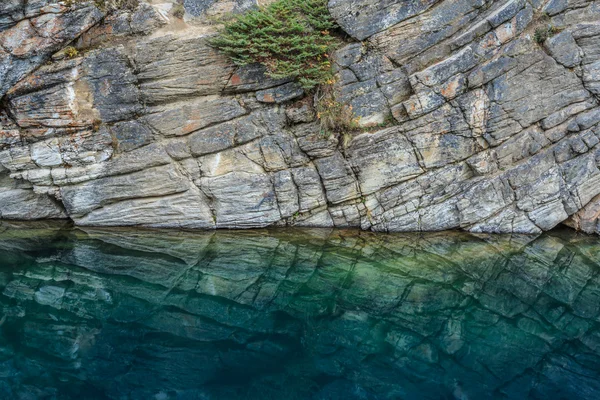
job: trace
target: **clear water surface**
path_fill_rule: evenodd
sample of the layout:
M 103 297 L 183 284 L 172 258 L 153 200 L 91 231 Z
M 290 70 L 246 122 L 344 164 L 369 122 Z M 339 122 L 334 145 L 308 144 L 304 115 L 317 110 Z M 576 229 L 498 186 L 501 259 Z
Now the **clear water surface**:
M 600 399 L 600 238 L 559 231 L 537 237 L 476 235 L 462 233 L 416 234 L 380 234 L 339 230 L 280 230 L 205 232 L 73 229 L 65 225 L 0 223 L 0 398 L 5 399 L 548 399 Z

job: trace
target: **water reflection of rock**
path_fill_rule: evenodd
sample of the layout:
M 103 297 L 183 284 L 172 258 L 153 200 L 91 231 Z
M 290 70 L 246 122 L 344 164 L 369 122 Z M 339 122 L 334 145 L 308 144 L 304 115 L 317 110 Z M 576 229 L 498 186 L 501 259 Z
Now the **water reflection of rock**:
M 0 389 L 3 398 L 75 397 L 86 398 L 320 398 L 483 398 L 492 393 L 499 398 L 596 398 L 600 392 L 600 244 L 596 238 L 559 233 L 537 237 L 475 236 L 466 234 L 380 235 L 362 232 L 314 230 L 194 233 L 86 230 L 72 231 L 53 226 L 30 226 L 20 230 L 3 223 L 0 227 L 0 305 L 5 316 L 0 337 Z

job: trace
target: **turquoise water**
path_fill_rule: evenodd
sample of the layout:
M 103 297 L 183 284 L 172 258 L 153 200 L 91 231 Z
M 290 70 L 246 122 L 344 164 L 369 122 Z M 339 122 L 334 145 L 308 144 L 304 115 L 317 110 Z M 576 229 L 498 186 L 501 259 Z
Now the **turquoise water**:
M 600 399 L 600 238 L 560 231 L 540 236 L 478 236 L 460 233 L 386 235 L 344 230 L 271 230 L 244 232 L 191 232 L 79 229 L 59 225 L 0 223 L 0 398 L 5 399 L 555 399 Z

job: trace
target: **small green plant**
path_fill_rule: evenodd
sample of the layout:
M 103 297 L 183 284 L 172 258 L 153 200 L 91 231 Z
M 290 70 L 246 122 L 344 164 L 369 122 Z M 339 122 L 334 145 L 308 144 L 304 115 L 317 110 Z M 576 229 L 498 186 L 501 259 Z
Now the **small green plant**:
M 228 54 L 235 63 L 241 66 L 256 63 L 264 65 L 269 76 L 276 79 L 283 78 L 292 78 L 298 81 L 305 90 L 309 90 L 332 79 L 333 75 L 328 55 L 338 41 L 331 33 L 337 26 L 328 11 L 327 0 L 278 0 L 273 3 L 242 15 L 234 17 L 231 21 L 226 23 L 219 35 L 211 42 L 213 46 Z
M 545 41 L 548 37 L 548 29 L 545 27 L 537 27 L 535 30 L 534 35 L 534 39 L 536 43 L 541 44 L 545 42 Z
M 183 18 L 185 14 L 185 9 L 183 5 L 178 3 L 174 5 L 172 11 L 173 16 L 174 16 L 179 19 L 183 19 Z
M 534 38 L 535 42 L 539 44 L 543 44 L 546 40 L 559 32 L 560 32 L 560 30 L 552 25 L 548 25 L 546 26 L 540 26 L 535 29 L 534 34 Z
M 75 47 L 71 46 L 67 46 L 69 47 L 65 48 L 64 53 L 67 58 L 74 58 L 78 56 L 79 54 L 78 50 Z
M 102 124 L 102 121 L 99 119 L 94 119 L 92 122 L 92 130 L 93 132 L 97 132 L 99 131 Z
M 541 13 L 536 19 L 538 24 L 534 31 L 533 38 L 535 42 L 541 45 L 550 37 L 551 37 L 561 31 L 552 24 L 551 19 L 549 15 L 545 13 Z
M 350 133 L 359 129 L 358 119 L 354 115 L 351 105 L 341 103 L 336 98 L 332 85 L 323 85 L 317 94 L 316 109 L 317 117 L 320 122 L 320 129 L 321 133 L 324 137 L 328 137 L 332 135 L 343 137 L 345 145 L 351 138 Z

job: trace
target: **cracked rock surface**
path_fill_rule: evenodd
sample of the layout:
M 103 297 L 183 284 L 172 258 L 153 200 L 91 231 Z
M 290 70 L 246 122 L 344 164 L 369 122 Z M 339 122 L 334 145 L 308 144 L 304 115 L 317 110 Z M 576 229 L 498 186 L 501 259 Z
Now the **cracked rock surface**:
M 226 12 L 241 12 L 256 4 L 252 1 L 185 1 L 183 20 L 172 16 L 173 1 L 142 3 L 135 9 L 106 15 L 87 2 L 70 9 L 54 0 L 16 1 L 0 4 L 0 200 L 0 218 L 71 218 L 77 225 L 212 228 L 248 228 L 273 226 L 359 227 L 376 231 L 429 231 L 461 229 L 473 232 L 539 233 L 564 223 L 590 233 L 599 232 L 600 185 L 600 5 L 599 1 L 453 0 L 418 2 L 399 0 L 329 1 L 330 12 L 353 39 L 335 52 L 333 58 L 338 78 L 334 86 L 339 100 L 349 105 L 366 131 L 347 140 L 323 135 L 315 116 L 313 99 L 291 81 L 269 79 L 258 65 L 238 68 L 207 44 L 216 30 L 210 21 Z M 59 51 L 70 42 L 80 52 L 71 59 Z M 552 28 L 546 40 L 537 40 L 536 30 Z

